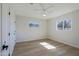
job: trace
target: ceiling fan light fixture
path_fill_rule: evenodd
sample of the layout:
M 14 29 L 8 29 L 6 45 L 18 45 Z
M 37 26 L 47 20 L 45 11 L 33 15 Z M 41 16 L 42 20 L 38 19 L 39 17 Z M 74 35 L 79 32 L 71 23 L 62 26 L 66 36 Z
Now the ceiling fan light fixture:
M 46 14 L 43 14 L 43 16 L 46 16 Z

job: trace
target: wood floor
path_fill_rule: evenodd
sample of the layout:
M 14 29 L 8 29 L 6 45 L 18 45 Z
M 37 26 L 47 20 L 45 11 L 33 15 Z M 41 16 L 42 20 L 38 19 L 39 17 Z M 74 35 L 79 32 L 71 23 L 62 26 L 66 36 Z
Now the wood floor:
M 52 40 L 46 39 L 42 39 L 44 40 L 39 40 L 27 42 L 17 43 L 14 50 L 13 55 L 14 56 L 79 56 L 79 49 L 77 48 L 72 47 L 58 42 Z M 44 46 L 39 43 L 44 42 L 45 42 L 55 47 L 57 48 L 49 49 L 45 48 Z

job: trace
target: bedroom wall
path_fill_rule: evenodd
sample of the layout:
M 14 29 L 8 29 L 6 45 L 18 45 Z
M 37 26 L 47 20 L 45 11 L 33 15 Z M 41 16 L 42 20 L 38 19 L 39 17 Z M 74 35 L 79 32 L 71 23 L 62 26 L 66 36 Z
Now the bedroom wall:
M 68 13 L 58 17 L 50 19 L 49 21 L 48 19 L 48 38 L 52 39 L 50 40 L 55 40 L 59 42 L 67 44 L 75 47 L 79 48 L 79 10 L 76 10 L 76 11 Z M 57 31 L 56 28 L 56 21 L 59 20 L 65 20 L 66 19 L 71 19 L 72 21 L 72 30 L 71 31 L 67 31 L 61 30 L 63 31 Z
M 23 16 L 16 16 L 16 37 L 17 41 L 16 39 L 17 42 L 29 41 L 34 40 L 43 39 L 47 37 L 47 26 L 46 22 L 47 24 L 46 20 L 43 20 L 34 18 L 30 18 Z M 39 27 L 35 28 L 36 27 L 29 27 L 29 22 L 32 22 L 30 21 L 37 22 L 39 23 Z

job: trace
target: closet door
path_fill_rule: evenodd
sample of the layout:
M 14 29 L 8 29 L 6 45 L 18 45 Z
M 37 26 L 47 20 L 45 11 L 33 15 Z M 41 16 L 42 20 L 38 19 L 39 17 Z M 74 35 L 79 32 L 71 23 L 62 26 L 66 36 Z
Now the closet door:
M 9 49 L 9 45 L 10 41 L 9 42 L 10 38 L 10 21 L 9 16 L 10 12 L 9 14 L 9 9 L 8 4 L 4 3 L 2 5 L 2 46 L 3 50 L 2 48 L 2 54 L 3 56 L 7 56 L 10 55 Z M 6 48 L 3 48 L 4 47 Z
M 1 55 L 1 3 L 0 5 L 0 57 Z

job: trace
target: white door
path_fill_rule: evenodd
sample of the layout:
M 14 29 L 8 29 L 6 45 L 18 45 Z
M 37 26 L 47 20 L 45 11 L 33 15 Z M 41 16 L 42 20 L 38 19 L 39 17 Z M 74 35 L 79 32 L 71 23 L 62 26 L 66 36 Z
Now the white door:
M 16 23 L 15 20 L 15 15 L 12 8 L 10 8 L 10 55 L 12 55 L 15 44 L 16 38 L 16 34 L 15 23 Z
M 1 3 L 0 5 L 0 57 L 1 55 Z
M 2 47 L 3 45 L 2 50 L 2 54 L 3 56 L 7 56 L 10 55 L 9 49 L 9 45 L 10 41 L 9 43 L 10 35 L 10 24 L 9 13 L 9 9 L 8 4 L 2 4 Z M 3 47 L 4 47 L 4 48 L 3 49 Z
M 15 32 L 16 34 L 15 23 L 15 15 L 12 8 L 11 9 L 10 5 L 6 4 L 2 4 L 2 52 L 1 50 L 2 56 L 7 56 L 12 55 L 15 44 L 16 36 Z

